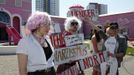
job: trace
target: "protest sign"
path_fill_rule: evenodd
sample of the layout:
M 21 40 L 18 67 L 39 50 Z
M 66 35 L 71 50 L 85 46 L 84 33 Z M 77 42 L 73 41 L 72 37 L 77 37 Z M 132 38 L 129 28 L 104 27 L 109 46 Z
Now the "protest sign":
M 82 17 L 87 17 L 87 16 L 91 17 L 95 15 L 95 11 L 92 9 L 90 10 L 79 10 L 71 11 L 69 12 L 71 16 Z
M 52 33 L 50 37 L 53 47 L 55 48 L 59 48 L 69 46 L 75 45 L 83 43 L 84 39 L 84 35 L 82 34 L 66 35 L 65 37 L 62 33 L 53 33 L 53 35 Z
M 58 74 L 58 73 L 55 75 L 78 75 L 79 73 L 79 69 L 78 71 L 77 65 L 74 65 L 72 66 L 68 69 L 64 71 L 63 72 Z
M 53 35 L 52 33 L 50 37 L 51 41 L 51 42 L 54 48 L 58 48 L 63 47 L 65 46 L 65 42 L 64 37 L 62 34 L 63 33 L 54 33 Z
M 83 43 L 84 39 L 84 35 L 82 34 L 74 34 L 76 35 L 71 35 L 65 36 L 64 40 L 65 39 L 66 46 L 70 46 L 79 44 Z
M 58 23 L 53 23 L 53 29 L 54 33 L 60 33 L 61 31 L 60 24 Z
M 89 56 L 81 60 L 79 60 L 81 67 L 83 70 L 86 69 L 87 69 L 96 65 L 102 64 L 101 63 L 106 61 L 108 56 L 107 57 L 107 52 L 105 51 L 103 52 L 102 52 L 95 54 Z
M 86 57 L 89 55 L 89 47 L 87 45 L 83 44 L 84 45 L 79 45 L 68 47 L 61 48 L 55 49 L 54 62 L 56 65 L 57 65 L 69 62 L 69 61 L 73 61 L 85 58 Z

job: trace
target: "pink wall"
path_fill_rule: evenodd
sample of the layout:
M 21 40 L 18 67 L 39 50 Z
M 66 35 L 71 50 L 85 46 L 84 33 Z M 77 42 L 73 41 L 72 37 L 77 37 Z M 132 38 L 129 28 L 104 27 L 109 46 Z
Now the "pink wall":
M 128 29 L 128 34 L 129 38 L 134 38 L 134 32 L 133 34 L 134 30 L 134 26 L 133 28 L 134 24 L 134 12 L 128 12 L 126 13 L 122 13 L 110 15 L 102 16 L 99 17 L 99 22 L 103 25 L 104 25 L 108 22 L 118 22 L 118 23 L 121 29 L 123 27 Z

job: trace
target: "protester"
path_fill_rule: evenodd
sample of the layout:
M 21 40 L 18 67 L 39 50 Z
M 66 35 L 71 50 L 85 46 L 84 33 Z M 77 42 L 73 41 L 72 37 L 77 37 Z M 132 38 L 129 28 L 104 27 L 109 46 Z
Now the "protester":
M 109 51 L 108 52 L 108 56 L 109 54 L 108 61 L 105 61 L 107 62 L 101 64 L 102 69 L 100 69 L 104 71 L 101 71 L 101 75 L 108 75 L 106 74 L 113 75 L 119 75 L 118 68 L 119 68 L 124 56 L 125 56 L 127 47 L 127 42 L 124 36 L 118 34 L 119 28 L 118 23 L 110 23 L 110 26 L 106 33 L 108 33 L 108 36 L 106 35 L 101 31 L 98 33 L 102 36 L 100 37 L 103 37 L 105 41 L 103 50 Z
M 98 53 L 102 51 L 102 46 L 104 41 L 100 36 L 97 30 L 95 28 L 94 30 L 93 33 L 94 31 L 92 38 L 91 39 L 93 51 L 93 55 L 94 54 Z M 101 72 L 100 67 L 100 65 L 97 65 L 93 67 L 93 70 L 92 75 L 100 75 L 101 74 L 100 70 Z M 102 28 L 99 24 L 97 27 L 101 29 L 102 29 Z
M 82 21 L 75 17 L 68 17 L 65 22 L 64 26 L 65 30 L 63 33 L 65 35 L 66 35 L 78 34 L 79 31 L 81 27 L 82 22 L 80 22 Z
M 18 44 L 17 50 L 16 54 L 17 53 L 18 58 L 19 74 L 22 75 L 56 75 L 55 71 L 54 66 L 53 60 L 54 52 L 53 48 L 50 42 L 49 36 L 47 34 L 49 33 L 51 22 L 50 16 L 45 12 L 36 12 L 32 14 L 28 19 L 26 25 L 26 27 L 29 32 L 26 36 L 21 39 Z
M 65 30 L 63 33 L 64 36 L 69 35 L 78 34 L 79 29 L 80 31 L 81 26 L 81 22 L 78 18 L 74 17 L 68 17 L 66 20 L 64 25 L 66 26 L 64 26 Z M 67 70 L 68 68 L 69 70 L 72 66 L 76 65 L 77 61 L 73 61 L 73 59 L 71 62 L 59 65 L 57 69 L 57 74 L 61 75 L 59 74 Z M 75 71 L 70 72 L 71 74 L 69 75 L 73 75 L 76 74 Z M 81 71 L 82 73 L 84 72 L 82 71 Z M 78 66 L 77 68 L 79 68 Z M 65 73 L 64 75 L 66 75 Z M 76 70 L 76 72 L 77 72 L 77 71 Z

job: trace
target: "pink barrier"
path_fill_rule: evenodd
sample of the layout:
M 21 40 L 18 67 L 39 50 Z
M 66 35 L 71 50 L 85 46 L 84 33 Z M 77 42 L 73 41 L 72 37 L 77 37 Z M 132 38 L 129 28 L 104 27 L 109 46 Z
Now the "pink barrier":
M 7 25 L 6 30 L 8 34 L 9 38 L 10 45 L 12 41 L 14 42 L 14 45 L 17 45 L 19 41 L 22 37 L 21 36 L 14 27 L 8 26 Z M 12 39 L 13 37 L 13 40 Z

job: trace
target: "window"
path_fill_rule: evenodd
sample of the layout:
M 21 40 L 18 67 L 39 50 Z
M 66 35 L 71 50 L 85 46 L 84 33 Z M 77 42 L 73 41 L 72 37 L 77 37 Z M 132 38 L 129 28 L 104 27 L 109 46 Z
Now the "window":
M 5 2 L 5 0 L 0 0 L 0 4 L 4 4 Z
M 15 6 L 18 7 L 22 7 L 22 0 L 15 0 Z

